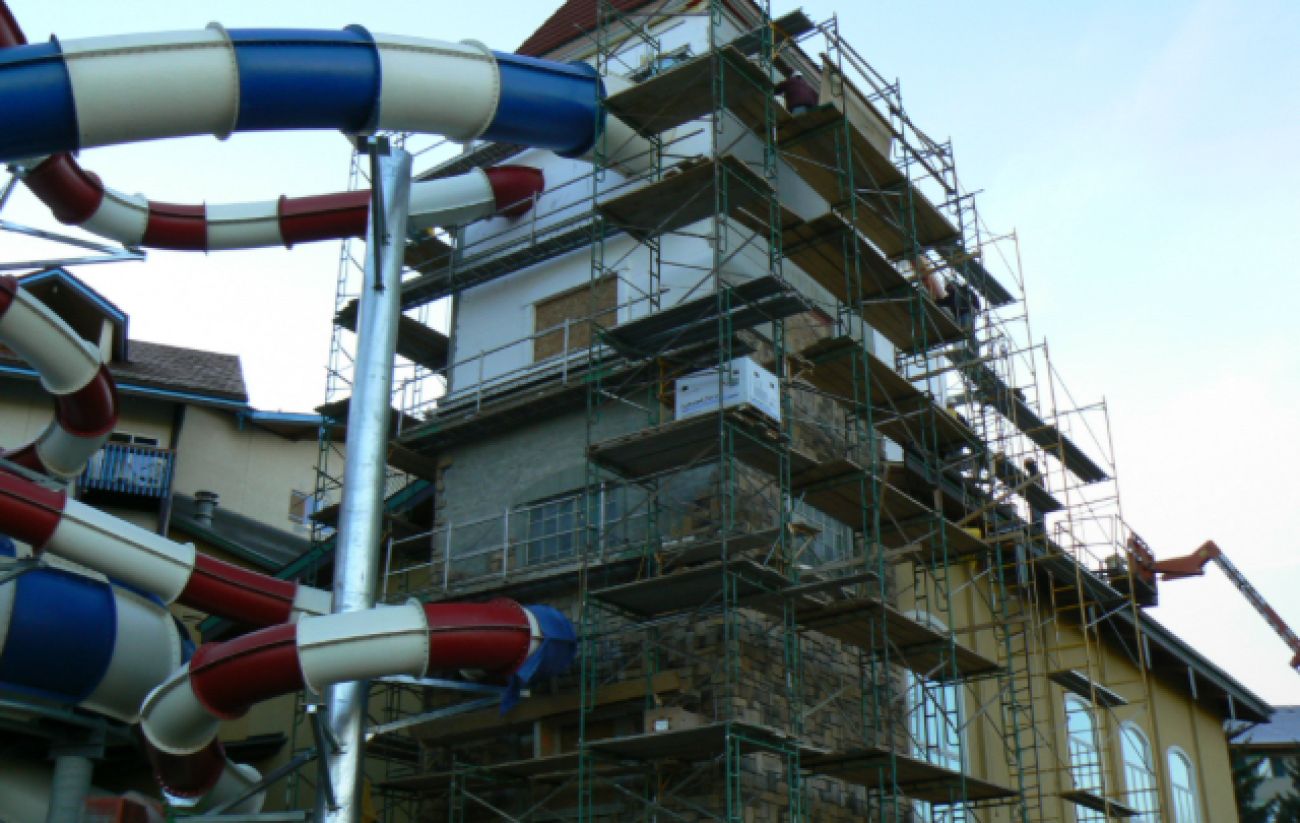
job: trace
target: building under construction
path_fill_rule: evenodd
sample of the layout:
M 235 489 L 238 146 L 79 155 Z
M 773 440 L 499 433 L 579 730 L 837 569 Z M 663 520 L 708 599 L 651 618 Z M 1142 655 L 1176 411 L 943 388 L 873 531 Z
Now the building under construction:
M 1264 720 L 1270 708 L 1142 612 L 1157 596 L 1152 553 L 1122 514 L 1103 405 L 1074 407 L 1041 342 L 1030 335 L 1015 236 L 990 232 L 954 169 L 950 144 L 932 139 L 909 117 L 897 90 L 828 22 L 752 0 L 568 0 L 519 52 L 588 63 L 607 78 L 605 107 L 651 146 L 635 158 L 607 134 L 592 163 L 502 143 L 476 143 L 425 174 L 434 178 L 507 161 L 543 170 L 547 187 L 524 218 L 488 220 L 451 235 L 432 232 L 410 247 L 399 350 L 402 376 L 393 436 L 384 593 L 388 601 L 523 598 L 563 608 L 581 629 L 580 666 L 503 715 L 492 687 L 463 683 L 378 686 L 370 754 L 376 806 L 391 820 L 626 821 L 1223 821 L 1235 819 L 1222 720 Z M 359 271 L 344 253 L 330 391 L 346 397 L 350 307 Z M 323 442 L 318 502 L 335 499 L 330 443 Z M 420 321 L 434 304 L 451 307 L 446 338 Z M 816 95 L 816 105 L 786 105 L 796 72 Z M 301 774 L 292 792 L 309 797 L 310 773 Z

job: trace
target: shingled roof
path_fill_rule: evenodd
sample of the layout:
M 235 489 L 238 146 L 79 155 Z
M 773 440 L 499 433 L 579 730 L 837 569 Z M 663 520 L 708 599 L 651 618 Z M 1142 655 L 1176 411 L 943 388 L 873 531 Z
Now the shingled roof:
M 545 21 L 516 51 L 522 55 L 540 57 L 596 28 L 598 3 L 607 2 L 616 11 L 631 11 L 649 4 L 653 0 L 568 0 Z
M 239 356 L 134 340 L 130 344 L 128 362 L 115 361 L 109 364 L 109 369 L 120 388 L 138 387 L 183 392 L 217 400 L 224 400 L 247 404 L 248 397 Z M 0 363 L 28 366 L 9 350 L 0 348 Z
M 110 363 L 110 370 L 118 382 L 164 389 L 191 392 L 247 403 L 248 398 L 239 357 L 234 355 L 133 340 L 130 347 L 129 361 Z

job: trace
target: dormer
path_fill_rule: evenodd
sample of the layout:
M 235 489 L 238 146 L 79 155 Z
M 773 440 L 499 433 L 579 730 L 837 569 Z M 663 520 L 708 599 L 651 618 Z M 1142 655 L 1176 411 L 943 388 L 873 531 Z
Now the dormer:
M 129 318 L 127 314 L 64 268 L 55 267 L 19 278 L 20 285 L 52 310 L 85 340 L 97 343 L 103 361 L 109 363 L 125 363 L 128 359 L 128 334 Z

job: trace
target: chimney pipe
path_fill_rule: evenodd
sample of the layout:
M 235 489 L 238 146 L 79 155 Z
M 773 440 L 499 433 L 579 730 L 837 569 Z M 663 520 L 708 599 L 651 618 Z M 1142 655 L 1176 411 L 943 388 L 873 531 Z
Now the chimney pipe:
M 213 517 L 219 501 L 219 495 L 213 491 L 202 490 L 195 492 L 195 512 L 194 519 L 200 524 L 210 529 L 213 525 Z

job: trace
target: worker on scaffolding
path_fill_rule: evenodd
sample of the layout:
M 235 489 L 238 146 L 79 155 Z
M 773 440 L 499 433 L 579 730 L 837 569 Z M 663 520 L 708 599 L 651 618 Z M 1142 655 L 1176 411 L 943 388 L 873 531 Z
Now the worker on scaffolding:
M 1045 512 L 1031 501 L 1028 503 L 1031 525 L 1030 534 L 1032 538 L 1042 539 L 1046 537 L 1046 521 Z M 1028 483 L 1045 489 L 1043 482 L 1043 475 L 1037 461 L 1033 456 L 1025 457 L 1023 464 Z
M 805 78 L 801 71 L 795 70 L 786 79 L 776 85 L 774 89 L 776 93 L 783 95 L 786 109 L 793 115 L 799 115 L 810 111 L 818 105 L 819 96 L 816 90 Z
M 973 288 L 964 282 L 953 279 L 945 286 L 943 296 L 936 299 L 936 303 L 947 310 L 957 322 L 967 339 L 967 350 L 972 360 L 979 357 L 979 342 L 976 336 L 976 325 L 978 316 L 982 309 L 982 304 L 978 295 Z

